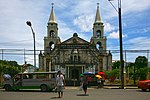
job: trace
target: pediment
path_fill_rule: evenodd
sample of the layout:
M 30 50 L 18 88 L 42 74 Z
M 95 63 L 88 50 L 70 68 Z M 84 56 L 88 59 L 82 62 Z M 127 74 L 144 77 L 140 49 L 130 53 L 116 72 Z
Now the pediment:
M 77 33 L 74 33 L 73 37 L 70 38 L 61 43 L 62 44 L 89 44 L 89 42 L 79 37 L 78 37 Z

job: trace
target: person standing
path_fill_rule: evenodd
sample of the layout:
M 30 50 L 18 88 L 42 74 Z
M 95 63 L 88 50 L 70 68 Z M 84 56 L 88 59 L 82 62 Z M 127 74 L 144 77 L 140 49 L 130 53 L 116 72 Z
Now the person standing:
M 85 74 L 83 77 L 83 89 L 86 96 L 88 83 L 88 78 Z
M 80 85 L 79 90 L 82 90 L 83 88 L 83 74 L 81 74 L 80 77 Z
M 61 72 L 62 71 L 58 71 L 56 79 L 57 91 L 59 96 L 58 97 L 58 98 L 62 98 L 63 97 L 64 85 L 65 85 L 64 76 Z
M 98 84 L 98 88 L 102 88 L 104 83 L 104 80 L 102 78 L 98 78 L 97 81 Z

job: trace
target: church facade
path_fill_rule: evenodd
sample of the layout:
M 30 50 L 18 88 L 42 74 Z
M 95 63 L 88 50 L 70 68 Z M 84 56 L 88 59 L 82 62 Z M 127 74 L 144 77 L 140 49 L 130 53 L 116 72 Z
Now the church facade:
M 44 37 L 44 51 L 41 51 L 39 55 L 39 62 L 40 70 L 47 71 L 56 71 L 61 70 L 64 74 L 66 79 L 79 79 L 81 73 L 88 72 L 98 73 L 100 71 L 107 70 L 111 70 L 112 62 L 112 57 L 111 53 L 107 50 L 106 45 L 107 38 L 104 35 L 104 26 L 101 20 L 100 12 L 99 9 L 99 5 L 97 5 L 96 15 L 95 18 L 95 22 L 93 22 L 93 34 L 90 41 L 89 42 L 79 37 L 77 33 L 73 33 L 72 37 L 62 42 L 58 35 L 58 24 L 56 21 L 55 13 L 54 12 L 54 6 L 52 3 L 52 7 L 51 11 L 50 16 L 47 27 L 47 35 L 48 36 Z

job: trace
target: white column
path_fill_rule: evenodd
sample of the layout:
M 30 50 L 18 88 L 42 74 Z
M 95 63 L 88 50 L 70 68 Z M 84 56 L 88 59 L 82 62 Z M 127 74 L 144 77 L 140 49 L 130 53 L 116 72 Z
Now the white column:
M 49 73 L 51 70 L 51 60 L 49 63 Z

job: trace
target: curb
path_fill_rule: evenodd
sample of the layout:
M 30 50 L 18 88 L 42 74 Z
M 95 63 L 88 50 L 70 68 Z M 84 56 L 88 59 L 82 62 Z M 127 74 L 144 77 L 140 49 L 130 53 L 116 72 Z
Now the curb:
M 102 88 L 98 88 L 101 89 L 122 89 L 118 86 L 103 86 Z M 136 87 L 132 86 L 134 87 L 126 86 L 128 87 L 124 87 L 124 89 L 138 89 L 138 87 L 134 86 Z M 74 87 L 65 87 L 65 89 L 78 89 L 80 88 L 76 86 Z M 97 89 L 97 87 L 95 86 L 93 87 L 88 87 L 88 89 Z
M 103 87 L 106 89 L 122 89 L 119 87 Z M 124 87 L 124 89 L 138 89 L 138 87 Z

